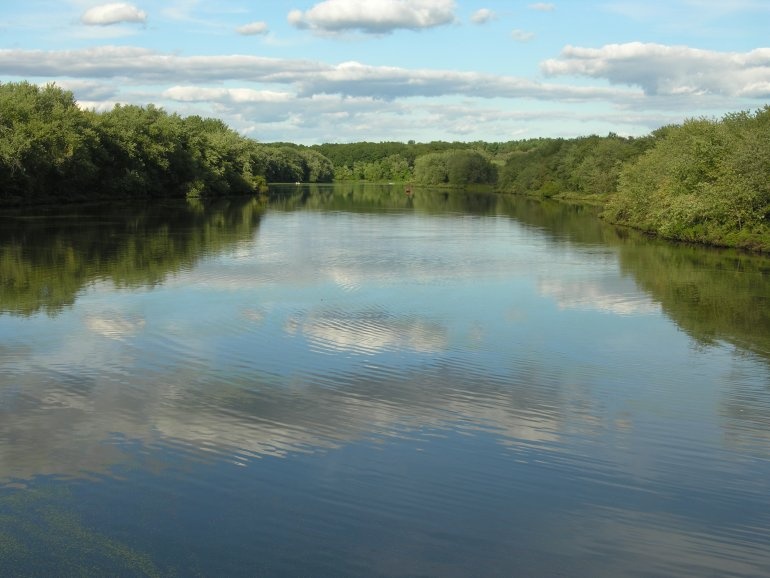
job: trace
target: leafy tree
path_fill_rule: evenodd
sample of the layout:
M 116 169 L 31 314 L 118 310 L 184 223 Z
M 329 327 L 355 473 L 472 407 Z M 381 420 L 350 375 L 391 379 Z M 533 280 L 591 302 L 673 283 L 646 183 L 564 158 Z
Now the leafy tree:
M 331 181 L 333 174 L 332 163 L 317 151 L 290 146 L 267 148 L 239 135 L 219 120 L 192 116 L 184 118 L 154 106 L 118 105 L 108 112 L 83 111 L 77 105 L 72 94 L 53 85 L 42 88 L 29 83 L 0 84 L 0 202 L 17 203 L 102 198 L 149 198 L 183 196 L 217 196 L 254 193 L 265 189 L 267 180 Z
M 455 185 L 480 184 L 493 184 L 496 179 L 496 169 L 489 159 L 477 151 L 467 150 L 451 150 L 425 154 L 415 159 L 414 178 L 416 182 L 428 185 L 439 185 L 444 184 Z
M 100 144 L 98 136 L 90 124 L 88 117 L 79 110 L 71 92 L 61 90 L 52 85 L 42 88 L 26 82 L 0 85 L 0 196 L 25 202 L 53 196 L 54 189 L 61 197 L 74 198 L 83 194 L 81 189 L 91 187 L 96 183 L 97 168 L 94 162 L 94 155 Z
M 770 106 L 753 113 L 729 114 L 721 120 L 693 119 L 675 127 L 666 127 L 653 147 L 634 162 L 626 165 L 621 172 L 619 191 L 608 205 L 605 215 L 611 221 L 650 231 L 667 238 L 770 250 L 770 188 L 767 177 L 770 172 Z

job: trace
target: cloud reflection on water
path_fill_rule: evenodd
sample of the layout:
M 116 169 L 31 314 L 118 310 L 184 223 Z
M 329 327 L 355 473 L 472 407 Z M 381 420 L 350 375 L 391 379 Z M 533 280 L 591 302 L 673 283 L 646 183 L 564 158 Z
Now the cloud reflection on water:
M 662 307 L 640 291 L 630 282 L 627 287 L 606 286 L 603 279 L 577 280 L 571 280 L 556 278 L 544 278 L 539 280 L 538 289 L 542 295 L 554 298 L 561 309 L 590 309 L 618 315 L 628 315 L 653 314 L 660 313 Z M 619 284 L 610 282 L 613 286 Z
M 243 459 L 333 448 L 357 439 L 410 435 L 426 428 L 455 428 L 459 422 L 513 443 L 557 441 L 565 417 L 558 388 L 531 388 L 531 373 L 499 377 L 456 365 L 432 365 L 400 371 L 363 367 L 359 373 L 315 373 L 296 376 L 288 383 L 278 385 L 214 373 L 204 376 L 179 364 L 162 373 L 142 371 L 139 367 L 111 369 L 107 362 L 100 372 L 71 364 L 59 371 L 41 367 L 38 357 L 30 355 L 13 376 L 19 395 L 5 389 L 0 414 L 0 445 L 0 469 L 5 480 L 47 475 L 80 476 L 104 474 L 127 458 L 120 449 L 120 440 L 136 440 L 147 446 L 172 446 L 203 458 L 207 455 L 223 459 Z M 154 385 L 137 387 L 139 382 Z
M 444 351 L 449 345 L 447 328 L 441 323 L 425 319 L 392 315 L 383 310 L 368 310 L 347 312 L 341 311 L 318 311 L 305 316 L 293 316 L 286 321 L 285 330 L 290 336 L 300 332 L 320 347 L 341 351 L 346 350 L 372 354 L 388 350 L 408 350 L 425 353 Z

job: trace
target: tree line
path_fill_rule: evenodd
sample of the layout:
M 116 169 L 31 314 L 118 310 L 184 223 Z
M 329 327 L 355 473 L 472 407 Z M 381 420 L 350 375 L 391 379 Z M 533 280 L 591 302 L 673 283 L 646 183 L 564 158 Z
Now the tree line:
M 328 143 L 311 146 L 331 160 L 334 166 L 334 181 L 405 182 L 434 186 L 460 186 L 472 184 L 496 185 L 498 178 L 498 171 L 509 153 L 525 149 L 530 145 L 517 141 L 512 141 L 505 143 L 432 141 L 427 143 L 384 142 Z
M 770 105 L 753 112 L 730 113 L 719 120 L 707 119 L 691 119 L 680 125 L 663 127 L 654 133 L 655 143 L 647 152 L 623 167 L 619 175 L 616 193 L 608 199 L 605 217 L 612 222 L 627 225 L 671 239 L 770 251 Z
M 333 161 L 337 180 L 411 180 L 417 184 L 440 185 L 494 184 L 497 191 L 546 198 L 588 200 L 604 206 L 602 217 L 613 223 L 633 227 L 668 239 L 751 249 L 770 252 L 770 105 L 756 111 L 731 113 L 719 119 L 699 118 L 660 128 L 643 137 L 623 137 L 613 133 L 568 139 L 544 138 L 498 143 L 361 143 L 321 145 L 317 148 Z
M 305 146 L 288 143 L 259 143 L 236 133 L 219 120 L 196 116 L 182 117 L 154 106 L 117 105 L 107 113 L 79 109 L 72 94 L 53 85 L 42 87 L 25 82 L 0 84 L 0 203 L 53 202 L 102 198 L 192 197 L 249 194 L 265 190 L 268 182 L 324 183 L 333 181 L 406 182 L 429 186 L 489 185 L 501 192 L 543 197 L 590 199 L 605 206 L 603 218 L 668 238 L 770 251 L 770 105 L 757 111 L 727 114 L 721 119 L 691 119 L 682 124 L 663 127 L 642 138 L 592 135 L 573 139 L 543 138 L 497 143 L 432 141 L 428 143 L 370 142 Z
M 154 106 L 116 105 L 112 110 L 102 113 L 78 108 L 72 93 L 52 85 L 41 87 L 27 82 L 0 84 L 0 201 L 7 203 L 57 202 L 101 198 L 136 198 L 218 196 L 248 194 L 266 190 L 267 181 L 331 182 L 334 169 L 330 161 L 313 149 L 286 146 L 266 146 L 240 135 L 220 120 L 195 116 L 181 117 Z

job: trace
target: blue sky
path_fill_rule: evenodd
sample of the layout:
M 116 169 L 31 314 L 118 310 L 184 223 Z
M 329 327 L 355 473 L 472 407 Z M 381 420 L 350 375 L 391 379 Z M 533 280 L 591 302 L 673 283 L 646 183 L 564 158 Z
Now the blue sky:
M 237 131 L 263 142 L 286 141 L 301 143 L 407 140 L 507 141 L 533 137 L 570 137 L 593 134 L 643 135 L 662 125 L 698 116 L 719 117 L 731 111 L 754 110 L 770 102 L 770 3 L 766 0 L 562 1 L 547 2 L 435 0 L 300 0 L 287 2 L 247 0 L 139 0 L 119 3 L 96 0 L 1 0 L 0 5 L 0 81 L 52 82 L 73 91 L 81 106 L 105 111 L 116 103 L 155 104 L 173 112 L 221 118 Z

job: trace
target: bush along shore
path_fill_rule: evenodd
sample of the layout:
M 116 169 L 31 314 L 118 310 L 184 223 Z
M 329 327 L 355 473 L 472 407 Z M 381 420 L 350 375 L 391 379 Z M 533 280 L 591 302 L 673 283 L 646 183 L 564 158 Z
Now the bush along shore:
M 0 204 L 39 204 L 103 199 L 242 195 L 264 192 L 269 182 L 329 183 L 333 181 L 406 182 L 419 186 L 490 186 L 500 192 L 595 203 L 604 206 L 602 217 L 615 224 L 636 228 L 669 239 L 770 252 L 770 105 L 754 112 L 735 112 L 718 119 L 690 119 L 679 125 L 665 126 L 644 137 L 590 136 L 570 139 L 541 138 L 502 142 L 367 142 L 305 146 L 291 143 L 261 143 L 238 134 L 218 119 L 173 115 L 156 106 L 117 105 L 107 113 L 79 109 L 72 93 L 51 85 L 42 87 L 26 82 L 0 84 Z

